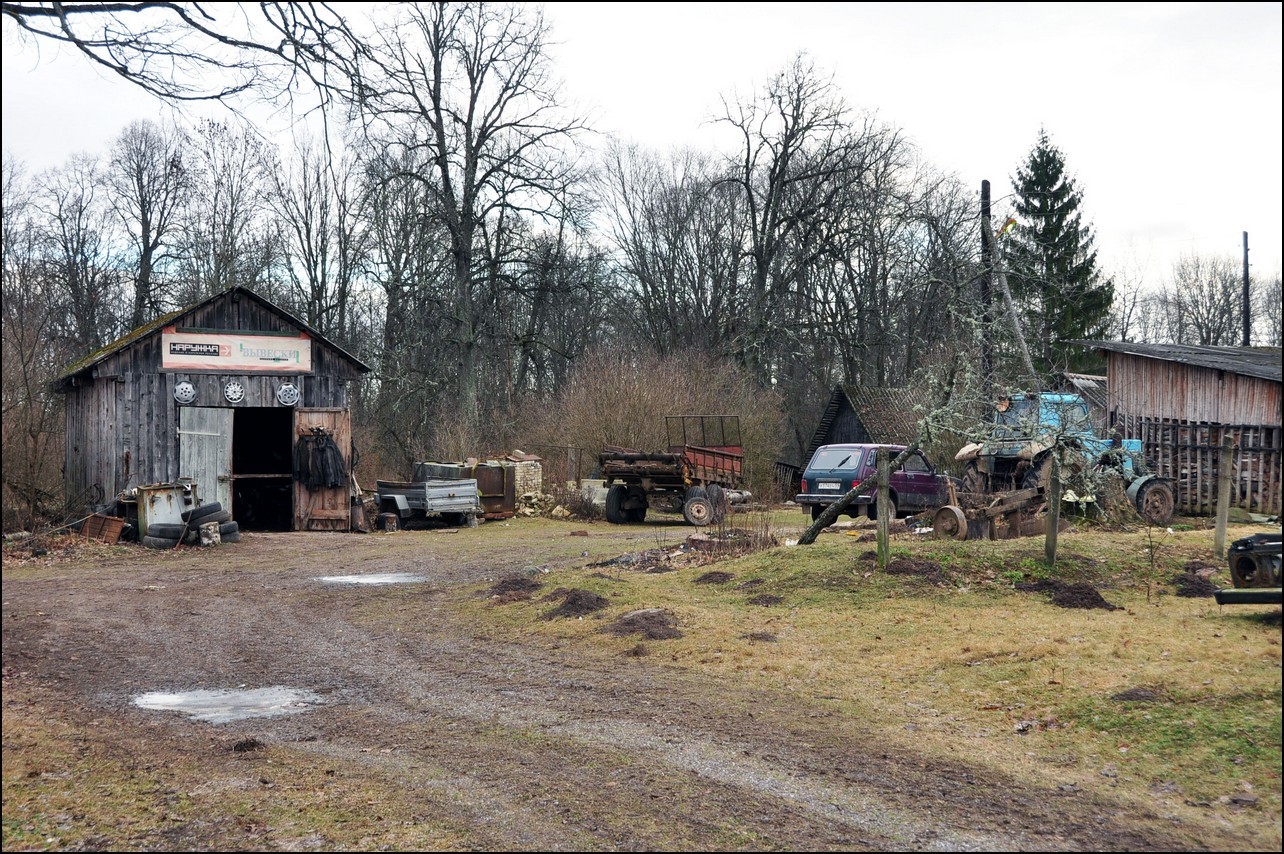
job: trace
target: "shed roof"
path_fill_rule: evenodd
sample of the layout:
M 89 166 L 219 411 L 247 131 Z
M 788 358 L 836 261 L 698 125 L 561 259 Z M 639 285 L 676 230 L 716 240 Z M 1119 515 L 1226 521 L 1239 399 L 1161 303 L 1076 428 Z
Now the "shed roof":
M 1281 347 L 1232 347 L 1156 344 L 1091 340 L 1077 340 L 1069 342 L 1095 348 L 1100 350 L 1168 361 L 1217 370 L 1278 382 L 1282 381 L 1281 358 Z
M 65 390 L 67 382 L 73 377 L 84 372 L 106 359 L 150 335 L 178 322 L 184 317 L 217 300 L 234 293 L 242 294 L 258 302 L 308 333 L 313 339 L 334 350 L 363 372 L 369 372 L 371 368 L 304 321 L 251 290 L 242 286 L 232 286 L 190 306 L 167 313 L 134 329 L 112 342 L 96 350 L 69 366 L 52 381 L 51 386 L 56 390 Z
M 918 435 L 919 414 L 915 410 L 915 405 L 923 396 L 908 388 L 884 388 L 850 385 L 843 385 L 842 389 L 848 401 L 875 443 L 905 443 L 913 441 Z

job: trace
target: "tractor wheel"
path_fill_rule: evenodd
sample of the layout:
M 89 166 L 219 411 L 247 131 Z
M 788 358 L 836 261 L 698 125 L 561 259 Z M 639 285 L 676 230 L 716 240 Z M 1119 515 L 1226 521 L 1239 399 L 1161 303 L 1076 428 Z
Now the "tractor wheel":
M 1046 489 L 1050 482 L 1052 467 L 1052 459 L 1049 455 L 1031 464 L 1030 468 L 1026 470 L 1021 482 L 1021 489 L 1042 488 Z
M 985 480 L 975 461 L 969 461 L 964 468 L 961 479 L 961 487 L 963 492 L 980 496 L 988 492 L 985 486 Z
M 1165 482 L 1152 480 L 1144 484 L 1139 490 L 1136 497 L 1136 504 L 1138 512 L 1149 524 L 1160 526 L 1166 526 L 1172 519 L 1175 507 L 1175 498 L 1170 484 Z

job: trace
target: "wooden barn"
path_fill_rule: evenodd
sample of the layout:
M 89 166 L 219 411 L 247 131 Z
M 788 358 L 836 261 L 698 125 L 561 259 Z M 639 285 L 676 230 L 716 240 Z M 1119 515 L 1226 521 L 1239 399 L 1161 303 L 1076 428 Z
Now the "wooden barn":
M 304 322 L 250 290 L 234 287 L 144 325 L 66 369 L 54 382 L 54 389 L 66 395 L 65 486 L 69 500 L 85 508 L 109 506 L 118 494 L 138 486 L 192 479 L 201 502 L 220 501 L 245 530 L 349 530 L 352 452 L 348 386 L 371 369 Z M 311 451 L 324 451 L 325 465 L 317 465 Z
M 1192 514 L 1213 514 L 1216 508 L 1219 451 L 1225 435 L 1231 437 L 1235 445 L 1232 497 L 1237 507 L 1256 513 L 1279 514 L 1281 507 L 1281 349 L 1164 345 L 1101 341 L 1077 342 L 1097 349 L 1107 360 L 1107 408 L 1110 425 L 1118 425 L 1126 436 L 1142 439 L 1147 458 L 1155 465 L 1157 474 L 1176 480 L 1180 511 Z

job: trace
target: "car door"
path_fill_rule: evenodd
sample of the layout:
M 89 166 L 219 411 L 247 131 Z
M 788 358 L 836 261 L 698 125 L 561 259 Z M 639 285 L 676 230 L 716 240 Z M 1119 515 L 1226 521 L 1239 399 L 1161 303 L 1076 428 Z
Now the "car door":
M 903 465 L 904 483 L 904 492 L 897 492 L 900 496 L 900 508 L 917 512 L 935 504 L 935 477 L 930 465 L 920 452 L 914 452 L 907 457 Z

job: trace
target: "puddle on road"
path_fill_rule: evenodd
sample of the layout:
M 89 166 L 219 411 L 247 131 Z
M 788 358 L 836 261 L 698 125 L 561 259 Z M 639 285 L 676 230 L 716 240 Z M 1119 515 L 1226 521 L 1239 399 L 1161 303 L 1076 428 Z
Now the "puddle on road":
M 242 690 L 196 690 L 184 692 L 152 692 L 136 696 L 133 700 L 134 705 L 147 709 L 181 711 L 196 719 L 214 723 L 223 723 L 250 718 L 277 716 L 305 711 L 324 702 L 320 696 L 310 691 L 279 686 Z
M 370 585 L 421 583 L 428 581 L 426 577 L 409 573 L 399 572 L 391 572 L 389 573 L 379 573 L 320 577 L 314 580 L 327 584 Z

